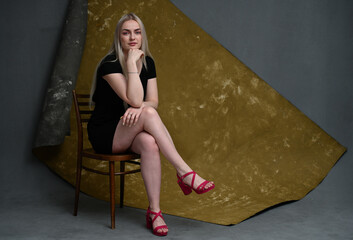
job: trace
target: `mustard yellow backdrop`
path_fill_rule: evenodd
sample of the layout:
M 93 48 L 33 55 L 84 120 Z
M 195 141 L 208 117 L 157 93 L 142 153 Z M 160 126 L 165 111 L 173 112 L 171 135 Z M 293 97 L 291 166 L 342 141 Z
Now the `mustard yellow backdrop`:
M 97 63 L 107 52 L 112 42 L 114 29 L 119 18 L 125 13 L 134 12 L 142 19 L 146 27 L 150 48 L 156 63 L 160 102 L 159 112 L 171 134 L 180 153 L 192 168 L 208 179 L 212 179 L 216 185 L 215 190 L 207 194 L 184 196 L 176 183 L 175 169 L 162 157 L 163 169 L 161 199 L 161 207 L 164 213 L 225 225 L 238 223 L 264 209 L 282 202 L 300 199 L 319 184 L 341 155 L 345 152 L 344 148 L 309 119 L 189 19 L 168 0 L 143 1 L 139 0 L 89 0 L 88 5 L 88 22 L 86 42 L 76 88 L 77 92 L 89 92 L 92 77 Z M 35 150 L 35 154 L 67 181 L 74 184 L 76 161 L 76 129 L 73 111 L 71 117 L 71 136 L 60 146 L 39 148 Z M 125 205 L 146 209 L 148 204 L 141 175 L 127 176 Z M 108 200 L 108 178 L 83 171 L 82 191 L 97 198 Z

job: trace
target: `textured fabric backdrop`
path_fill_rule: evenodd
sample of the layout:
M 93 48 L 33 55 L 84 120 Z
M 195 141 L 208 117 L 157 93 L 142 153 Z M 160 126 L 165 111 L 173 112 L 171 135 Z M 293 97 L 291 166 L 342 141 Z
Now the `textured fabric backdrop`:
M 225 225 L 237 223 L 269 207 L 283 202 L 300 199 L 319 184 L 346 149 L 342 146 L 303 114 L 189 19 L 171 3 L 166 0 L 143 1 L 139 0 L 88 1 L 88 18 L 86 42 L 76 87 L 78 92 L 89 92 L 91 81 L 97 62 L 106 53 L 112 42 L 114 29 L 119 18 L 125 13 L 134 12 L 141 17 L 146 27 L 151 50 L 156 63 L 160 102 L 159 112 L 171 134 L 180 153 L 192 168 L 208 179 L 215 181 L 216 189 L 208 194 L 184 196 L 176 183 L 175 171 L 167 161 L 162 158 L 163 164 L 161 207 L 164 213 Z M 66 138 L 62 145 L 34 149 L 35 154 L 67 181 L 74 183 L 76 156 L 76 130 L 74 114 L 72 110 L 71 115 L 71 136 Z M 148 204 L 141 176 L 137 175 L 127 176 L 125 205 L 145 209 Z M 108 178 L 83 171 L 82 191 L 98 198 L 109 200 Z
M 75 88 L 77 76 L 80 65 L 86 35 L 87 13 L 87 0 L 71 0 L 67 12 L 60 45 L 56 57 L 51 78 L 48 85 L 43 106 L 41 117 L 38 126 L 34 147 L 49 146 L 61 144 L 63 142 L 66 135 L 70 135 L 70 112 L 72 99 L 71 92 Z

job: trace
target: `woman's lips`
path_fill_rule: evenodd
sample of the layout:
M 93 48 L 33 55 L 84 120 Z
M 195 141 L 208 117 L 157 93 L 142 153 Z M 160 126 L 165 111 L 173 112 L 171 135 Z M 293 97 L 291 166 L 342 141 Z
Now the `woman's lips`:
M 129 43 L 129 46 L 134 46 L 138 44 L 134 42 L 135 43 Z

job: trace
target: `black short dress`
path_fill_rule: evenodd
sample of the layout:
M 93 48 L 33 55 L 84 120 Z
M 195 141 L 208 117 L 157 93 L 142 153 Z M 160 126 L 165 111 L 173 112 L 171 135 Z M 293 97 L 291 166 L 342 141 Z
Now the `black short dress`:
M 104 58 L 97 70 L 96 88 L 93 96 L 93 100 L 95 104 L 94 110 L 87 127 L 89 139 L 94 150 L 99 153 L 112 153 L 112 147 L 114 134 L 121 117 L 125 112 L 124 102 L 114 91 L 103 77 L 108 74 L 117 73 L 122 73 L 122 68 L 119 61 L 114 59 L 116 59 L 115 54 L 111 54 Z M 147 84 L 148 80 L 156 77 L 156 73 L 154 61 L 151 57 L 146 56 L 147 69 L 144 65 L 139 76 L 144 90 L 144 96 L 146 96 Z

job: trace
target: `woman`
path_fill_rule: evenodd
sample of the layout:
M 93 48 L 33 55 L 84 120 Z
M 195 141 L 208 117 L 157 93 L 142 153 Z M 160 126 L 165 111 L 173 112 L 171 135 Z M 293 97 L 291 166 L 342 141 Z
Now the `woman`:
M 155 65 L 148 48 L 147 38 L 144 26 L 140 19 L 135 14 L 131 13 L 123 16 L 119 21 L 116 28 L 113 45 L 108 54 L 103 58 L 98 66 L 95 80 L 92 85 L 91 95 L 95 105 L 94 112 L 88 124 L 88 130 L 89 138 L 95 151 L 105 153 L 118 153 L 128 151 L 132 151 L 141 155 L 141 173 L 144 181 L 149 202 L 146 218 L 147 227 L 152 228 L 155 235 L 164 236 L 168 234 L 168 228 L 165 223 L 160 210 L 160 197 L 161 175 L 160 151 L 176 169 L 178 182 L 185 195 L 190 194 L 193 190 L 199 194 L 207 192 L 214 188 L 214 183 L 206 181 L 199 176 L 186 164 L 177 151 L 168 132 L 156 110 L 158 106 L 158 95 Z

